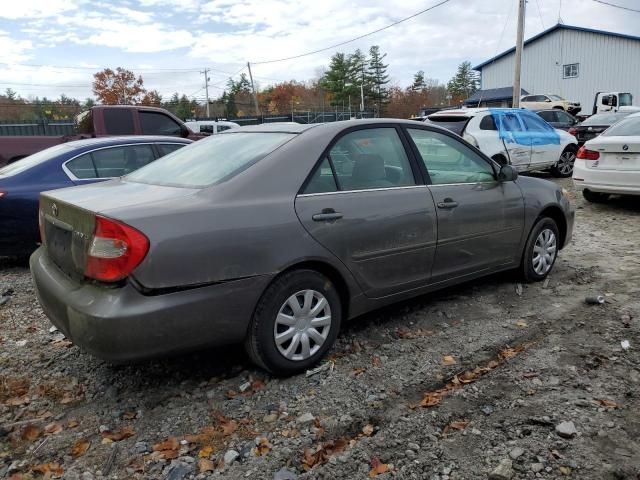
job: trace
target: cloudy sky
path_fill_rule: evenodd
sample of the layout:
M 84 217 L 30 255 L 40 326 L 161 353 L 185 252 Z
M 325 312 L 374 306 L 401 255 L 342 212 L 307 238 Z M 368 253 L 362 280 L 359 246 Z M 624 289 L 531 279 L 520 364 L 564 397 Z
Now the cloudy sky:
M 436 4 L 439 0 L 94 0 L 0 0 L 0 92 L 10 86 L 24 97 L 58 97 L 61 93 L 78 98 L 91 97 L 92 73 L 102 68 L 122 66 L 142 75 L 147 88 L 156 89 L 166 97 L 176 90 L 199 99 L 204 97 L 202 68 L 211 68 L 211 96 L 219 96 L 228 77 L 242 69 L 247 61 L 256 62 L 252 72 L 261 86 L 288 79 L 306 80 L 316 77 L 334 50 L 283 62 L 257 64 L 264 61 L 301 54 L 341 42 L 377 29 Z M 392 82 L 404 86 L 410 82 L 414 72 L 424 69 L 426 76 L 445 82 L 452 76 L 458 64 L 466 59 L 476 64 L 514 45 L 518 0 L 451 0 L 445 4 L 399 25 L 339 48 L 346 52 L 376 44 L 386 53 Z M 525 38 L 557 23 L 559 13 L 565 24 L 601 29 L 640 36 L 640 14 L 603 5 L 591 0 L 528 0 Z M 638 9 L 639 0 L 608 0 L 619 5 Z

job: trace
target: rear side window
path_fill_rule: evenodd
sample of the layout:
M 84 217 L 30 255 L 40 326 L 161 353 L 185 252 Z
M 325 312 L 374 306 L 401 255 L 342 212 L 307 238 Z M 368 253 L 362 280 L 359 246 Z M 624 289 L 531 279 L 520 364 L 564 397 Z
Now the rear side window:
M 337 176 L 337 183 L 341 190 L 357 190 L 396 187 L 415 185 L 415 181 L 406 152 L 395 128 L 382 128 L 364 129 L 347 133 L 338 140 L 330 152 L 330 157 Z
M 160 135 L 181 136 L 181 126 L 174 120 L 170 117 L 164 114 L 156 112 L 150 112 L 140 111 L 139 115 L 142 133 L 146 135 Z
M 66 163 L 65 166 L 76 178 L 81 179 L 90 179 L 97 178 L 98 176 L 93 163 L 90 153 L 86 153 Z
M 161 156 L 164 156 L 177 150 L 187 145 L 183 144 L 157 144 Z
M 482 118 L 479 126 L 480 130 L 497 130 L 495 122 L 493 115 L 489 114 L 490 115 L 487 115 Z
M 154 160 L 153 152 L 149 145 L 132 145 L 127 146 L 108 148 L 92 152 L 92 156 L 98 178 L 109 178 L 122 176 L 138 169 Z
M 135 133 L 134 128 L 132 111 L 130 109 L 120 108 L 102 109 L 106 133 L 110 135 L 131 135 Z
M 337 187 L 330 163 L 326 157 L 316 169 L 303 192 L 304 194 L 322 193 L 333 192 L 337 191 Z
M 245 170 L 268 155 L 280 146 L 295 137 L 295 134 L 279 132 L 260 133 L 256 132 L 244 133 L 214 135 L 190 145 L 189 149 L 181 149 L 154 162 L 146 168 L 128 175 L 126 180 L 144 183 L 199 188 L 225 181 Z

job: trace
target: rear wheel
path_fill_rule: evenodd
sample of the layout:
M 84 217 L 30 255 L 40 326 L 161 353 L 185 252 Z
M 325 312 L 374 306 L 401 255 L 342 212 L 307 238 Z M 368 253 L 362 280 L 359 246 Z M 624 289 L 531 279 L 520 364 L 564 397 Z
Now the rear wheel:
M 610 195 L 605 193 L 596 192 L 586 189 L 582 191 L 583 198 L 589 202 L 596 203 L 602 203 L 608 200 Z
M 524 250 L 521 268 L 523 279 L 528 282 L 541 281 L 549 274 L 555 262 L 559 248 L 559 231 L 556 222 L 552 219 L 548 217 L 542 217 L 536 223 L 531 231 Z
M 258 303 L 245 342 L 247 353 L 255 363 L 274 374 L 281 375 L 289 375 L 304 371 L 318 362 L 331 347 L 335 341 L 340 327 L 342 306 L 339 295 L 331 281 L 316 271 L 310 270 L 297 270 L 285 274 L 274 281 L 267 289 Z
M 556 164 L 550 169 L 551 174 L 556 177 L 563 178 L 569 177 L 572 175 L 575 161 L 576 157 L 576 150 L 574 146 L 569 146 L 565 148 Z

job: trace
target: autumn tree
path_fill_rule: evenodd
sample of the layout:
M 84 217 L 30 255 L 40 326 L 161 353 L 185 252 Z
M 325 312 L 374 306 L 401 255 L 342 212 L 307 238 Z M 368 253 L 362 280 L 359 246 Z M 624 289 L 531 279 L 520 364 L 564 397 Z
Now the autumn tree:
M 100 103 L 109 105 L 120 104 L 140 104 L 146 93 L 141 75 L 136 77 L 134 73 L 128 70 L 119 67 L 114 71 L 108 68 L 94 74 L 93 89 L 94 94 Z
M 143 105 L 152 106 L 160 106 L 162 102 L 162 97 L 157 90 L 146 91 L 140 103 Z

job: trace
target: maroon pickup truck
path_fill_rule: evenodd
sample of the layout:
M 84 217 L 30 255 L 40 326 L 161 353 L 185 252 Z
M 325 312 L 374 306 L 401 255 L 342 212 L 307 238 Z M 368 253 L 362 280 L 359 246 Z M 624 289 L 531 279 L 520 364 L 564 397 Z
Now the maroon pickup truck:
M 165 135 L 189 138 L 195 140 L 205 138 L 205 134 L 194 133 L 179 119 L 164 109 L 144 106 L 97 106 L 79 114 L 76 118 L 76 130 L 73 135 L 57 136 L 0 136 L 0 167 L 57 144 L 85 138 L 105 136 L 136 135 Z

